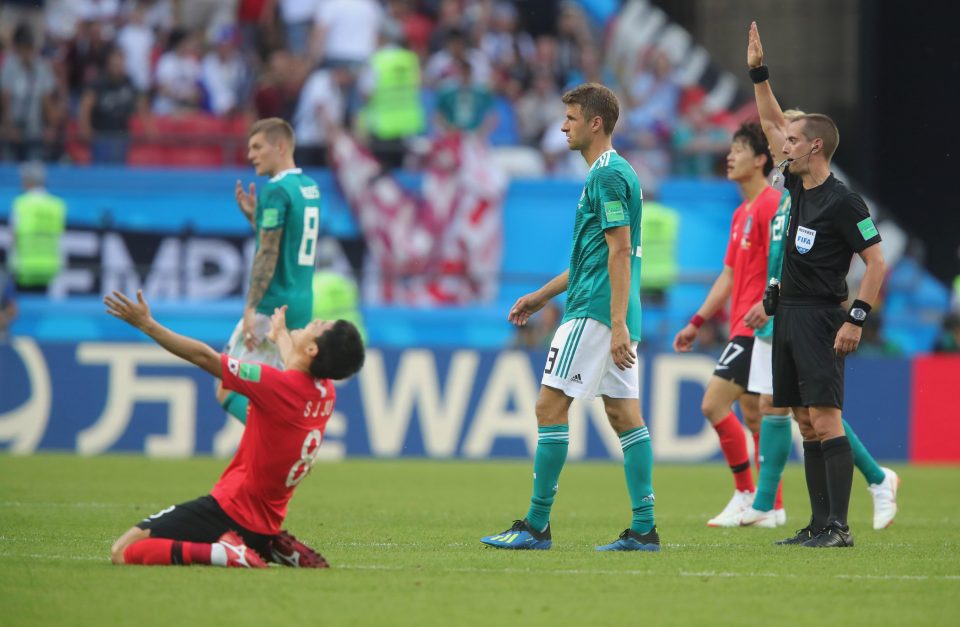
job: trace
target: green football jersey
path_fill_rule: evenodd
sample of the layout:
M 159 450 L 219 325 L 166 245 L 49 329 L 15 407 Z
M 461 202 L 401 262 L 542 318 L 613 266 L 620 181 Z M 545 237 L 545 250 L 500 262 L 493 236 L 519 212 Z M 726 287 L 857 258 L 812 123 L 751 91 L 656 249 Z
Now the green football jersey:
M 273 277 L 257 309 L 260 314 L 272 315 L 274 308 L 287 305 L 286 321 L 289 328 L 302 328 L 311 321 L 313 302 L 312 283 L 320 221 L 320 193 L 316 182 L 298 168 L 284 171 L 271 178 L 259 193 L 256 215 L 257 250 L 260 246 L 260 236 L 263 231 L 283 229 L 279 252 Z
M 791 199 L 789 192 L 784 189 L 776 212 L 771 220 L 767 278 L 767 285 L 772 277 L 780 280 L 784 253 L 785 236 L 788 230 Z M 755 330 L 754 336 L 764 338 L 772 337 L 773 331 L 773 317 L 770 317 L 764 327 Z
M 641 334 L 640 274 L 642 193 L 636 173 L 628 162 L 612 149 L 601 155 L 591 166 L 578 204 L 574 230 L 573 248 L 570 259 L 566 308 L 563 321 L 585 317 L 594 319 L 610 327 L 611 323 L 610 301 L 611 289 L 608 268 L 608 248 L 604 233 L 608 228 L 629 226 L 631 243 L 630 288 L 626 321 L 632 340 L 639 341 Z

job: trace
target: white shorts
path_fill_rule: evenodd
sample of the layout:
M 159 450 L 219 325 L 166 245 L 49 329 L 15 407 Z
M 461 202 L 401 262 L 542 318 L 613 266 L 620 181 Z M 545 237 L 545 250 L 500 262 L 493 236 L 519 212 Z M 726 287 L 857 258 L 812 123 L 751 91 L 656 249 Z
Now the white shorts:
M 541 384 L 561 390 L 570 397 L 589 401 L 599 395 L 615 398 L 639 398 L 639 369 L 637 361 L 630 369 L 621 370 L 614 364 L 610 351 L 611 329 L 598 321 L 588 318 L 578 318 L 569 321 L 560 326 L 552 339 Z M 635 341 L 631 346 L 635 353 L 637 346 Z
M 768 395 L 773 395 L 772 352 L 772 338 L 755 338 L 753 343 L 747 391 L 754 393 Z
M 243 322 L 242 318 L 237 324 L 225 349 L 228 355 L 243 361 L 262 363 L 282 370 L 284 366 L 278 350 L 275 344 L 265 338 L 270 329 L 270 318 L 264 314 L 255 313 L 254 334 L 257 343 L 253 350 L 248 350 L 243 341 L 242 332 Z

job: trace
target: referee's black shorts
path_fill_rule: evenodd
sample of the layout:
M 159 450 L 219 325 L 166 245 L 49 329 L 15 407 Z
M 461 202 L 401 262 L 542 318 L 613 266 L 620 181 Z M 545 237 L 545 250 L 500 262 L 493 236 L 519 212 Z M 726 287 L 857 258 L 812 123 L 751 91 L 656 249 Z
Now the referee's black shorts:
M 774 319 L 773 352 L 773 403 L 775 407 L 816 406 L 830 406 L 842 409 L 844 384 L 844 356 L 835 353 L 834 344 L 837 332 L 846 319 L 846 312 L 837 304 L 788 304 L 781 302 Z

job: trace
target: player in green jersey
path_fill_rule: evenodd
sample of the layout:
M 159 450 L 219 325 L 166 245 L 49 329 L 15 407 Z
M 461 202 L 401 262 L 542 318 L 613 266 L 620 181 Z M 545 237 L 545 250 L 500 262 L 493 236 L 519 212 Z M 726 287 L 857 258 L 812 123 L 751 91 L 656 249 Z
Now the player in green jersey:
M 596 548 L 602 551 L 659 551 L 660 542 L 653 519 L 652 448 L 649 434 L 640 413 L 636 347 L 640 337 L 640 235 L 642 194 L 635 171 L 612 147 L 612 133 L 620 112 L 614 92 L 599 84 L 586 83 L 563 95 L 567 113 L 562 127 L 571 150 L 578 150 L 591 167 L 576 209 L 573 246 L 568 270 L 536 291 L 518 298 L 507 318 L 521 327 L 553 297 L 567 291 L 567 309 L 549 350 L 537 404 L 538 440 L 534 465 L 533 495 L 526 517 L 516 521 L 509 530 L 480 539 L 486 545 L 507 549 L 549 549 L 552 544 L 549 517 L 569 444 L 568 411 L 574 398 L 589 400 L 601 395 L 609 421 L 618 435 L 624 455 L 624 470 L 632 507 L 631 525 L 614 541 Z
M 236 182 L 235 193 L 237 204 L 255 232 L 256 248 L 243 317 L 236 327 L 225 352 L 239 360 L 265 363 L 282 369 L 282 362 L 275 346 L 265 339 L 270 327 L 270 316 L 275 309 L 287 304 L 287 318 L 290 328 L 303 328 L 310 322 L 313 308 L 312 284 L 320 219 L 320 193 L 316 182 L 296 167 L 293 157 L 294 135 L 290 124 L 279 118 L 257 120 L 251 127 L 248 136 L 248 157 L 258 175 L 271 177 L 258 194 L 253 182 L 246 193 L 240 181 Z M 217 399 L 232 416 L 245 423 L 247 411 L 247 399 L 241 395 L 217 387 Z

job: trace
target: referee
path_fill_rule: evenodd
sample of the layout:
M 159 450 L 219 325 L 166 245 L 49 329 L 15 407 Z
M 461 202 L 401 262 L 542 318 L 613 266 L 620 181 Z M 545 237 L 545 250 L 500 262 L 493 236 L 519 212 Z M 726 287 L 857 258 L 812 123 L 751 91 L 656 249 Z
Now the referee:
M 879 292 L 886 270 L 879 244 L 881 239 L 862 198 L 835 178 L 830 171 L 830 162 L 839 142 L 838 128 L 826 114 L 807 114 L 787 122 L 770 86 L 756 22 L 750 25 L 747 56 L 761 123 L 774 155 L 780 149 L 786 166 L 785 187 L 792 196 L 780 290 L 769 286 L 764 300 L 768 315 L 775 313 L 773 348 L 774 406 L 792 408 L 804 440 L 804 466 L 812 513 L 809 525 L 778 544 L 812 547 L 853 547 L 847 516 L 853 473 L 853 455 L 841 421 L 845 356 L 858 348 L 864 323 Z M 858 294 L 848 312 L 841 305 L 848 297 L 846 277 L 854 252 L 860 255 L 867 267 Z

